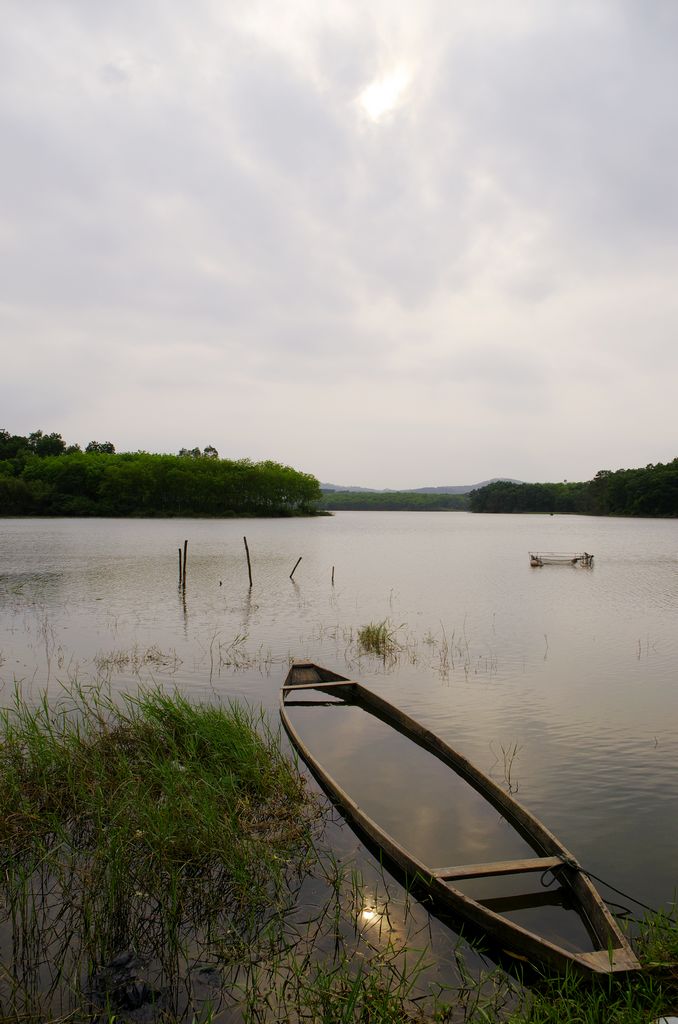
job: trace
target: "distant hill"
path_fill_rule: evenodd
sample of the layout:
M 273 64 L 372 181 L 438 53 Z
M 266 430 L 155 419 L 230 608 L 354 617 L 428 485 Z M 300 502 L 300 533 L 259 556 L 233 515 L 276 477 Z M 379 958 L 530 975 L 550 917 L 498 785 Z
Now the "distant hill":
M 469 493 L 475 490 L 483 493 L 482 488 L 492 483 L 496 486 L 513 486 L 510 481 L 494 480 L 471 485 L 453 485 L 414 489 L 407 491 L 397 491 L 390 489 L 380 490 L 365 488 L 350 488 L 337 485 L 321 484 L 322 498 L 318 509 L 329 511 L 351 510 L 356 511 L 469 511 L 472 499 Z
M 386 494 L 394 493 L 429 494 L 467 494 L 473 490 L 482 488 L 490 484 L 500 482 L 521 483 L 521 481 L 511 478 L 494 478 L 470 485 L 451 485 L 432 487 L 394 489 L 390 488 L 382 489 L 353 486 L 338 485 L 329 483 L 321 483 L 320 487 L 323 492 L 340 492 Z
M 463 494 L 471 492 L 473 490 L 480 489 L 490 484 L 500 482 L 518 483 L 522 482 L 511 478 L 494 478 L 469 485 L 454 485 L 435 487 L 426 487 L 414 489 L 412 493 L 435 494 Z
M 383 492 L 379 492 L 375 489 L 356 486 L 337 485 L 329 483 L 320 483 L 321 492 L 345 492 L 358 493 L 362 492 L 375 493 L 385 493 Z
M 344 491 L 327 491 L 323 493 L 318 508 L 324 511 L 444 511 L 468 511 L 470 507 L 470 495 L 463 493 L 423 493 L 390 491 L 370 492 L 364 490 L 360 492 Z

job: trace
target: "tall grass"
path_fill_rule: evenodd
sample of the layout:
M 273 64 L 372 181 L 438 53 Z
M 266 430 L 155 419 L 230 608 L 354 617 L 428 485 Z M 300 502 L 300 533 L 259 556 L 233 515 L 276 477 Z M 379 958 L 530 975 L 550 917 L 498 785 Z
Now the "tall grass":
M 0 712 L 0 800 L 5 811 L 0 823 L 0 844 L 28 855 L 32 852 L 43 854 L 58 845 L 63 854 L 93 856 L 103 880 L 123 870 L 144 883 L 189 866 L 205 870 L 215 864 L 228 865 L 229 887 L 238 901 L 251 906 L 265 898 L 269 881 L 280 875 L 280 863 L 303 842 L 308 842 L 308 808 L 302 779 L 280 753 L 261 716 L 236 703 L 221 707 L 191 705 L 185 698 L 156 691 L 125 698 L 121 707 L 97 691 L 79 691 L 52 708 L 45 698 L 37 708 L 29 708 L 17 695 L 13 708 Z
M 384 659 L 395 657 L 399 647 L 396 637 L 396 629 L 390 625 L 388 619 L 378 623 L 369 623 L 359 628 L 357 635 L 357 642 L 359 651 L 376 655 Z
M 506 1024 L 621 1024 L 645 1024 L 668 1015 L 678 1015 L 678 916 L 675 903 L 669 912 L 663 911 L 648 913 L 642 921 L 636 922 L 637 932 L 635 946 L 643 967 L 643 972 L 587 979 L 569 972 L 564 976 L 545 976 L 530 988 L 520 1008 L 507 1019 Z
M 531 991 L 522 1008 L 507 1018 L 505 1024 L 647 1024 L 668 1014 L 675 1014 L 678 1007 L 675 988 L 648 972 L 634 979 L 590 982 L 574 975 L 546 979 Z
M 130 949 L 141 962 L 154 965 L 158 991 L 179 979 L 182 964 L 223 934 L 247 932 L 286 900 L 289 878 L 314 859 L 313 828 L 319 812 L 293 765 L 283 757 L 262 716 L 240 705 L 194 706 L 180 696 L 151 690 L 117 704 L 100 691 L 75 688 L 52 707 L 46 699 L 31 708 L 16 694 L 13 706 L 0 712 L 0 846 L 3 902 L 12 940 L 0 973 L 0 1017 L 33 1013 L 45 977 L 44 963 L 52 963 L 50 988 L 86 987 L 94 991 L 116 958 Z

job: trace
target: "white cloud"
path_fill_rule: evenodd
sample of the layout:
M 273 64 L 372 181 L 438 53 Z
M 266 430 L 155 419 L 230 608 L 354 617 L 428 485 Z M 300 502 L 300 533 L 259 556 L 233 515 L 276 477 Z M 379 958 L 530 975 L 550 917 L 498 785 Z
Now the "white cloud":
M 678 185 L 675 179 L 678 15 L 665 3 L 643 12 L 633 5 L 490 0 L 468 4 L 343 3 L 225 4 L 91 5 L 74 1 L 60 5 L 8 3 L 0 47 L 0 226 L 1 424 L 12 430 L 55 429 L 74 441 L 107 435 L 121 447 L 175 450 L 187 443 L 214 443 L 222 453 L 280 458 L 332 480 L 391 486 L 463 482 L 502 473 L 528 478 L 586 478 L 599 469 L 672 458 L 676 429 L 670 386 L 676 375 Z

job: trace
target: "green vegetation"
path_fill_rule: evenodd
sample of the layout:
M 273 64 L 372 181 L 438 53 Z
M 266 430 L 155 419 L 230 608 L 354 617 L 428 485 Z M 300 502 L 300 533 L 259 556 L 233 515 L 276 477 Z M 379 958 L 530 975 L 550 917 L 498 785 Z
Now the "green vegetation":
M 93 1000 L 120 969 L 120 950 L 134 950 L 134 959 L 154 966 L 154 979 L 179 979 L 181 967 L 195 949 L 230 943 L 278 905 L 289 887 L 289 876 L 314 859 L 313 830 L 319 811 L 294 767 L 284 756 L 261 716 L 239 705 L 194 706 L 180 696 L 150 690 L 117 705 L 99 689 L 73 688 L 52 706 L 46 700 L 32 708 L 16 693 L 13 706 L 0 712 L 0 777 L 2 874 L 0 908 L 13 933 L 13 942 L 4 944 L 0 976 L 0 1016 L 5 1019 L 41 1019 L 40 1000 L 87 977 Z M 50 991 L 40 991 L 45 963 L 51 964 Z
M 548 513 L 653 517 L 678 517 L 678 458 L 667 464 L 650 465 L 640 469 L 602 470 L 589 482 L 524 483 L 497 481 L 466 494 L 424 494 L 416 492 L 324 492 L 318 507 L 330 510 L 363 510 L 462 511 L 508 513 Z
M 525 997 L 520 1008 L 506 1019 L 505 1024 L 599 1024 L 647 1024 L 669 1014 L 674 1015 L 678 1007 L 678 973 L 675 964 L 661 972 L 651 967 L 636 976 L 621 979 L 612 977 L 593 981 L 571 974 L 561 977 L 547 977 L 537 983 Z M 678 929 L 674 920 L 672 931 L 674 945 L 678 934 Z
M 0 801 L 4 809 L 0 826 L 0 848 L 17 852 L 16 871 L 49 858 L 60 875 L 65 864 L 76 877 L 86 870 L 97 874 L 92 906 L 88 908 L 89 925 L 80 938 L 98 945 L 97 921 L 125 904 L 132 904 L 136 889 L 161 904 L 185 888 L 187 864 L 204 878 L 216 870 L 235 907 L 248 909 L 268 905 L 272 883 L 280 882 L 282 862 L 310 841 L 309 808 L 302 780 L 282 755 L 260 716 L 239 705 L 194 706 L 177 694 L 167 695 L 158 690 L 125 697 L 121 707 L 95 689 L 90 693 L 75 690 L 52 708 L 45 699 L 33 709 L 16 694 L 13 707 L 0 711 Z
M 398 650 L 398 644 L 396 638 L 396 631 L 389 623 L 387 619 L 379 623 L 369 623 L 359 629 L 357 635 L 358 652 L 378 655 L 384 659 L 393 657 Z
M 474 512 L 519 513 L 568 513 L 648 517 L 678 517 L 678 458 L 667 464 L 650 465 L 640 469 L 601 470 L 590 482 L 521 484 L 504 481 L 498 481 L 470 493 L 470 509 Z
M 469 509 L 469 494 L 449 494 L 441 493 L 429 494 L 414 492 L 357 492 L 343 491 L 333 492 L 325 491 L 318 507 L 327 510 L 414 511 L 464 511 Z
M 89 442 L 84 453 L 76 446 L 67 447 L 59 434 L 43 435 L 41 430 L 23 438 L 0 430 L 0 515 L 103 516 L 218 516 L 241 515 L 275 516 L 313 513 L 321 493 L 315 477 L 271 461 L 254 463 L 246 459 L 236 461 L 220 459 L 215 448 L 183 450 L 178 456 L 150 454 L 143 452 L 116 454 L 112 442 Z

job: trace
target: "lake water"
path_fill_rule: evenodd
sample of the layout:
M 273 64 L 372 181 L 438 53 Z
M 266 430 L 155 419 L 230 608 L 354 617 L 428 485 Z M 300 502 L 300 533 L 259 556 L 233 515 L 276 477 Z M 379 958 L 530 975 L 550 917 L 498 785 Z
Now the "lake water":
M 678 879 L 678 522 L 553 516 L 488 516 L 459 513 L 345 513 L 326 518 L 279 520 L 0 520 L 0 678 L 5 703 L 17 681 L 29 698 L 103 671 L 116 689 L 127 690 L 152 679 L 199 699 L 245 698 L 277 715 L 279 689 L 290 658 L 307 658 L 363 682 L 440 735 L 513 793 L 554 831 L 588 869 L 654 907 L 673 900 Z M 397 756 L 343 732 L 342 738 L 382 790 L 389 788 L 423 843 L 439 812 L 422 804 L 415 777 L 403 777 Z M 394 632 L 400 652 L 388 662 L 359 652 L 356 632 L 365 624 L 386 620 Z M 529 566 L 528 550 L 589 551 L 595 554 L 593 566 Z M 186 594 L 178 589 L 178 548 L 189 539 Z M 246 533 L 252 557 L 253 587 L 249 589 L 243 539 Z M 303 556 L 292 581 L 288 577 L 299 556 Z

